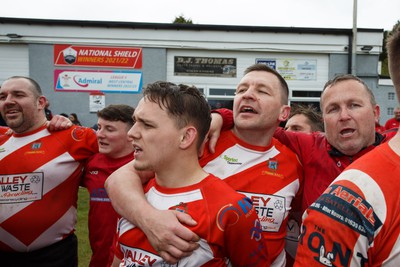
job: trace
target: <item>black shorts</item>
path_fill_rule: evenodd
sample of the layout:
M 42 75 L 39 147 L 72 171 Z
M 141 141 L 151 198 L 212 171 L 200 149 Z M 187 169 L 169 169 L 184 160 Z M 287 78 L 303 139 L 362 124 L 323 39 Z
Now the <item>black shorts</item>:
M 66 238 L 54 244 L 44 248 L 30 252 L 8 252 L 0 251 L 0 266 L 9 267 L 77 267 L 78 265 L 77 242 L 77 238 L 75 234 L 71 234 Z

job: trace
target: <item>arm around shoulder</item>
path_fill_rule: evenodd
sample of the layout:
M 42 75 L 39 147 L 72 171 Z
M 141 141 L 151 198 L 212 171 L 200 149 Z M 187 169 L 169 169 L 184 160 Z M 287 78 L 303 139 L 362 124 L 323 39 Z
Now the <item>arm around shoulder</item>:
M 197 242 L 199 237 L 182 224 L 191 225 L 196 225 L 196 222 L 187 214 L 175 211 L 163 210 L 157 210 L 145 199 L 142 183 L 149 181 L 149 174 L 139 174 L 135 169 L 131 161 L 110 175 L 105 184 L 106 189 L 113 206 L 116 212 L 141 229 L 146 235 L 152 245 L 159 253 L 164 260 L 170 263 L 175 263 L 181 258 L 190 255 L 198 246 Z

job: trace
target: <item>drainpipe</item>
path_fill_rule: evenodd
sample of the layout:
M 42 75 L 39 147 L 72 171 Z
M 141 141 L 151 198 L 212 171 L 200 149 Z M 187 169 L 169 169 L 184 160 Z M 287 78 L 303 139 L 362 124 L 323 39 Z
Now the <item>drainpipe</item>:
M 352 54 L 351 63 L 351 74 L 356 75 L 357 75 L 356 70 L 356 65 L 357 39 L 357 0 L 353 0 L 353 26 L 352 37 L 351 56 Z

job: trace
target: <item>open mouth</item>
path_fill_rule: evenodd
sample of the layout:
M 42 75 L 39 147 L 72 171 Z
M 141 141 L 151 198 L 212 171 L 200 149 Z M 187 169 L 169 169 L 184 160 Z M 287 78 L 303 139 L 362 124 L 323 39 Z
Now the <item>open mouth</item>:
M 6 110 L 5 114 L 8 115 L 13 115 L 19 113 L 20 111 L 16 109 L 8 109 L 10 110 Z
M 135 145 L 133 145 L 134 153 L 141 152 L 142 150 L 139 146 Z
M 240 112 L 243 113 L 251 113 L 256 114 L 257 112 L 251 107 L 247 106 L 243 106 L 242 108 L 241 106 Z
M 344 136 L 345 137 L 350 135 L 354 133 L 355 131 L 356 130 L 349 128 L 345 128 L 347 129 L 344 129 L 340 131 L 340 135 Z

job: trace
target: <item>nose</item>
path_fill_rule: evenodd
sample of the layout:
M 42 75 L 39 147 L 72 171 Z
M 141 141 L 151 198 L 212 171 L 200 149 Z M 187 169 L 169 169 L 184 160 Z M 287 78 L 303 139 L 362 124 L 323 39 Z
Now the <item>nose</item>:
M 136 123 L 130 128 L 130 129 L 127 134 L 128 135 L 128 139 L 131 140 L 135 140 L 133 139 L 138 138 L 138 132 L 137 127 L 138 127 Z
M 249 88 L 243 93 L 242 97 L 248 99 L 253 99 L 257 98 L 255 96 L 255 91 L 254 89 L 250 87 L 251 88 Z
M 12 95 L 13 94 L 7 94 L 5 98 L 4 99 L 4 104 L 7 104 L 14 103 L 14 99 Z
M 342 108 L 340 112 L 340 120 L 347 120 L 351 118 L 349 110 L 346 108 Z
M 96 132 L 97 137 L 101 137 L 100 138 L 104 137 L 104 130 L 102 129 L 98 129 Z

